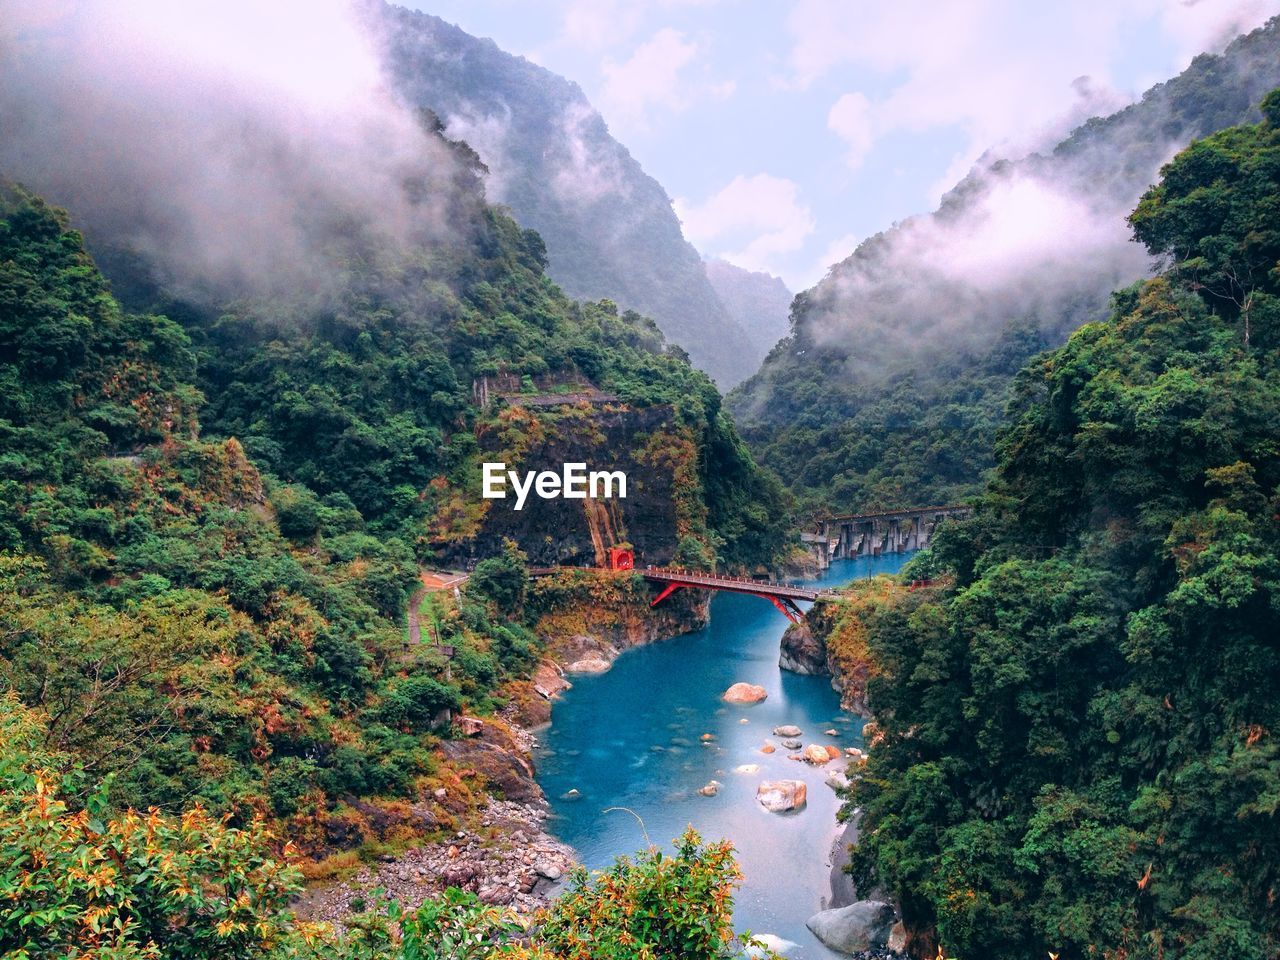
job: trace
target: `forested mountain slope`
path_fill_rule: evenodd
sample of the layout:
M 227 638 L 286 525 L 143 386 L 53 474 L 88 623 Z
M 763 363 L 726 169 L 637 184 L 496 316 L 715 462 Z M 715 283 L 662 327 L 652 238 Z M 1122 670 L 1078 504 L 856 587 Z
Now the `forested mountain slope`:
M 724 349 L 724 344 L 743 342 L 742 328 L 728 314 L 703 272 L 701 257 L 684 238 L 666 192 L 609 133 L 606 125 L 576 84 L 425 13 L 379 4 L 368 7 L 368 19 L 381 34 L 394 80 L 400 95 L 441 115 L 451 136 L 466 139 L 489 167 L 489 199 L 507 205 L 519 223 L 541 234 L 548 250 L 548 273 L 571 297 L 592 300 L 607 298 L 653 318 L 669 340 L 687 350 L 694 362 L 727 389 L 753 372 L 756 358 Z
M 1179 76 L 1148 91 L 1139 102 L 1110 117 L 1090 120 L 1052 149 L 1014 161 L 989 159 L 947 194 L 937 212 L 906 221 L 868 240 L 795 303 L 793 335 L 778 345 L 757 374 L 729 398 L 743 436 L 816 508 L 847 510 L 947 502 L 974 492 L 992 461 L 989 453 L 1013 375 L 1035 352 L 1059 343 L 1082 322 L 1105 315 L 1109 291 L 1151 272 L 1152 258 L 1130 241 L 1123 219 L 1164 161 L 1194 138 L 1255 117 L 1258 99 L 1280 81 L 1280 20 L 1232 43 L 1221 56 L 1201 55 Z
M 1264 123 L 1224 130 L 1177 155 L 1131 217 L 1137 239 L 1169 265 L 1159 276 L 1116 293 L 1108 319 L 1083 326 L 1061 347 L 1034 360 L 1016 378 L 1009 421 L 999 437 L 996 472 L 973 517 L 944 532 L 906 574 L 938 585 L 861 606 L 863 635 L 875 667 L 867 692 L 882 736 L 848 803 L 863 810 L 855 871 L 864 890 L 881 883 L 900 900 L 917 958 L 942 955 L 1006 960 L 1043 955 L 1151 960 L 1272 960 L 1280 949 L 1280 830 L 1280 703 L 1274 695 L 1280 664 L 1280 119 L 1280 89 L 1263 100 Z

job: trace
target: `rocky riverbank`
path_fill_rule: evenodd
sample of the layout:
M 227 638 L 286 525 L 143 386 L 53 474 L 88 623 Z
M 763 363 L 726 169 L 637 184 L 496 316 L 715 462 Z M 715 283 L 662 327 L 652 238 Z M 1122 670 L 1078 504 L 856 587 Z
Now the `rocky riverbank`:
M 475 828 L 458 831 L 443 841 L 417 847 L 401 855 L 366 867 L 348 880 L 308 889 L 294 908 L 305 919 L 329 922 L 341 927 L 346 917 L 375 905 L 376 889 L 411 908 L 451 886 L 475 892 L 483 903 L 507 906 L 521 914 L 529 914 L 553 899 L 576 860 L 573 850 L 542 830 L 546 815 L 545 804 L 519 803 L 491 798 Z
M 626 649 L 669 639 L 704 627 L 710 620 L 710 593 L 691 589 L 680 590 L 657 607 L 650 606 L 651 592 L 641 577 L 602 571 L 567 569 L 557 577 L 538 580 L 532 601 L 541 611 L 534 631 L 546 641 L 546 654 L 527 683 L 513 684 L 508 691 L 520 724 L 533 731 L 550 722 L 552 702 L 571 686 L 573 675 L 605 672 Z
M 501 692 L 510 703 L 498 717 L 467 720 L 471 736 L 440 743 L 440 761 L 486 800 L 461 818 L 447 788 L 438 788 L 414 805 L 425 820 L 458 819 L 458 828 L 432 841 L 364 866 L 344 879 L 313 884 L 300 898 L 294 908 L 301 917 L 342 925 L 345 917 L 373 907 L 376 889 L 411 908 L 451 886 L 473 891 L 483 903 L 506 906 L 528 916 L 554 898 L 577 860 L 574 851 L 544 830 L 549 805 L 535 779 L 533 759 L 537 729 L 549 722 L 552 703 L 571 685 L 572 674 L 606 671 L 623 649 L 670 638 L 702 627 L 709 619 L 709 598 L 701 591 L 684 591 L 659 608 L 650 608 L 647 588 L 635 578 L 588 571 L 566 571 L 563 577 L 539 583 L 542 612 L 536 630 L 546 643 L 546 653 L 529 678 L 508 685 Z
M 868 636 L 875 617 L 898 605 L 919 603 L 923 595 L 885 576 L 853 583 L 838 596 L 818 600 L 800 623 L 790 626 L 782 639 L 779 661 L 780 668 L 801 674 L 831 677 L 832 687 L 841 693 L 841 709 L 870 718 L 866 684 L 877 670 Z M 908 935 L 886 890 L 857 890 L 846 870 L 850 860 L 850 846 L 858 842 L 860 817 L 857 812 L 836 836 L 830 855 L 831 893 L 807 924 L 812 933 L 828 946 L 844 955 L 867 960 L 886 960 L 906 955 Z M 873 720 L 863 727 L 867 750 L 873 750 L 881 737 Z
M 870 640 L 870 629 L 876 618 L 893 609 L 910 609 L 941 585 L 914 590 L 890 577 L 880 576 L 851 583 L 839 595 L 820 598 L 798 623 L 788 628 L 782 639 L 779 662 L 782 669 L 802 674 L 831 677 L 832 687 L 841 693 L 841 709 L 866 717 L 871 715 L 867 697 L 867 683 L 877 670 Z

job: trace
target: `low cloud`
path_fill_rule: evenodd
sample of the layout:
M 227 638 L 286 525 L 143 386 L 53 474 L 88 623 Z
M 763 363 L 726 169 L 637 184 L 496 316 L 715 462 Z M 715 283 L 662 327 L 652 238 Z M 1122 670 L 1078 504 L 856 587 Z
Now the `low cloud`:
M 563 199 L 586 203 L 596 203 L 609 198 L 624 200 L 629 197 L 630 191 L 617 153 L 608 146 L 601 130 L 602 121 L 599 114 L 584 103 L 571 103 L 566 109 L 561 119 L 562 142 L 564 149 L 564 156 L 553 177 L 552 187 Z
M 846 145 L 845 161 L 851 169 L 858 169 L 873 145 L 876 137 L 875 120 L 870 100 L 860 92 L 843 94 L 829 110 L 827 125 Z
M 1109 198 L 1086 198 L 1060 183 L 1009 169 L 977 175 L 966 184 L 964 197 L 943 213 L 913 218 L 864 243 L 855 254 L 836 267 L 814 291 L 813 308 L 804 329 L 811 344 L 836 350 L 847 358 L 850 375 L 869 382 L 931 355 L 941 356 L 983 349 L 1012 321 L 1026 320 L 1058 337 L 1105 307 L 1107 293 L 1148 274 L 1152 260 L 1142 247 L 1131 242 L 1123 213 Z
M 456 165 L 449 151 L 424 132 L 418 117 L 395 101 L 384 86 L 381 60 L 351 6 L 339 0 L 193 0 L 176 5 L 165 0 L 81 0 L 52 8 L 36 0 L 2 0 L 0 18 L 9 28 L 0 40 L 0 171 L 68 206 L 93 241 L 104 236 L 146 260 L 168 286 L 181 292 L 208 290 L 239 296 L 280 290 L 317 291 L 324 286 L 348 241 L 433 242 L 455 229 L 448 207 Z
M 749 270 L 780 274 L 776 261 L 779 255 L 792 253 L 800 249 L 816 227 L 811 209 L 799 199 L 799 187 L 794 181 L 766 174 L 737 176 L 719 191 L 700 204 L 678 199 L 674 209 L 684 225 L 685 235 L 697 248 Z
M 1107 114 L 1129 102 L 1134 91 L 1116 90 L 1115 67 L 1127 56 L 1126 39 L 1135 30 L 1157 30 L 1178 48 L 1179 70 L 1197 53 L 1220 50 L 1232 37 L 1261 23 L 1280 10 L 1280 0 L 1087 0 L 1053 7 L 1031 6 L 1012 0 L 985 0 L 948 4 L 911 0 L 895 4 L 853 7 L 839 0 L 798 0 L 787 21 L 792 43 L 783 86 L 806 90 L 819 79 L 851 68 L 859 71 L 862 85 L 878 77 L 887 83 L 886 91 L 872 98 L 853 90 L 834 101 L 827 126 L 847 144 L 846 158 L 855 169 L 881 138 L 893 133 L 960 129 L 966 142 L 951 161 L 947 183 L 953 183 L 985 152 L 1014 159 L 1047 144 L 1090 116 Z

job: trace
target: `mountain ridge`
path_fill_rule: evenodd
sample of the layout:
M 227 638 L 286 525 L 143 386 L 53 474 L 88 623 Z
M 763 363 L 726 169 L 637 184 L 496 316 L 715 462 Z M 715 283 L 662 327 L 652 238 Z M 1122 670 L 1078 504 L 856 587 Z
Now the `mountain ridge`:
M 1125 217 L 1164 161 L 1193 139 L 1259 116 L 1256 103 L 1280 81 L 1280 17 L 1232 42 L 1221 55 L 1200 54 L 1184 72 L 1149 89 L 1140 101 L 1110 116 L 1086 121 L 1050 150 L 1015 161 L 995 159 L 973 170 L 944 196 L 937 210 L 906 219 L 864 241 L 815 286 L 795 297 L 792 334 L 774 348 L 759 370 L 727 398 L 743 435 L 761 460 L 773 464 L 814 507 L 871 508 L 949 501 L 972 494 L 992 461 L 990 451 L 1012 376 L 1033 354 L 1061 343 L 1072 329 L 1105 313 L 1110 292 L 1151 273 L 1151 257 L 1130 241 Z
M 723 355 L 719 348 L 744 336 L 705 276 L 699 252 L 686 241 L 665 190 L 610 133 L 578 84 L 428 13 L 387 4 L 368 6 L 366 17 L 380 38 L 397 94 L 440 115 L 450 135 L 464 139 L 481 155 L 490 172 L 487 188 L 491 199 L 507 207 L 521 224 L 537 230 L 547 244 L 550 276 L 574 299 L 610 299 L 653 318 L 669 339 L 687 351 L 694 362 L 726 389 L 752 372 L 743 358 Z

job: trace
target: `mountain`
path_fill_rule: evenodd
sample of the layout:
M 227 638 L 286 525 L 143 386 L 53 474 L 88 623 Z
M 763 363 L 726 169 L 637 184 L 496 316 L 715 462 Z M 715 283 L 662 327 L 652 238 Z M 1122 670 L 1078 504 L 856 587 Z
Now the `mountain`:
M 654 318 L 668 339 L 685 349 L 696 364 L 726 389 L 753 372 L 755 363 L 722 346 L 743 341 L 743 332 L 716 296 L 696 250 L 685 240 L 667 193 L 609 133 L 606 125 L 576 84 L 430 15 L 393 6 L 372 5 L 367 15 L 381 39 L 396 89 L 409 102 L 429 108 L 442 118 L 450 135 L 471 143 L 488 167 L 487 190 L 491 199 L 507 206 L 522 225 L 537 230 L 547 244 L 549 274 L 574 299 L 606 299 Z
M 1105 315 L 1110 291 L 1151 273 L 1152 258 L 1130 240 L 1125 217 L 1165 161 L 1194 139 L 1258 116 L 1256 103 L 1280 81 L 1280 20 L 1273 20 L 1216 55 L 1201 55 L 1180 75 L 1147 91 L 1141 100 L 1111 116 L 1087 121 L 1060 143 L 1018 159 L 987 158 L 944 197 L 938 210 L 898 224 L 869 239 L 794 302 L 792 335 L 776 346 L 759 371 L 728 398 L 746 440 L 818 509 L 854 510 L 948 501 L 973 493 L 992 462 L 990 452 L 1013 375 L 1033 354 L 1060 342 L 1081 323 Z
M 630 541 L 651 561 L 762 563 L 782 545 L 778 491 L 749 461 L 707 377 L 668 351 L 653 323 L 605 305 L 573 303 L 545 278 L 539 238 L 483 203 L 474 177 L 471 204 L 453 208 L 471 220 L 450 247 L 359 247 L 322 308 L 257 297 L 202 308 L 178 301 L 182 321 L 123 309 L 63 213 L 16 186 L 0 185 L 0 441 L 0 579 L 5 581 L 0 685 L 53 712 L 60 743 L 99 757 L 98 768 L 118 770 L 117 797 L 142 808 L 197 796 L 221 810 L 259 802 L 281 819 L 298 812 L 301 796 L 322 821 L 341 795 L 399 796 L 429 763 L 431 717 L 450 704 L 486 711 L 497 685 L 521 678 L 539 641 L 516 625 L 488 621 L 481 611 L 443 628 L 465 652 L 448 680 L 430 651 L 404 658 L 398 622 L 422 562 L 500 556 L 521 546 L 536 561 L 601 564 L 603 547 Z M 482 459 L 502 460 L 517 469 L 552 467 L 551 457 L 628 470 L 634 496 L 615 501 L 535 501 L 520 511 L 480 496 Z M 120 677 L 109 692 L 85 682 L 95 665 Z M 401 687 L 414 690 L 403 716 L 387 719 Z M 123 740 L 128 724 L 137 723 L 136 751 L 103 747 Z M 512 385 L 488 400 L 474 386 L 487 380 Z M 578 399 L 598 386 L 600 401 Z
M 971 517 L 949 528 L 903 572 L 916 586 L 865 583 L 825 618 L 870 659 L 861 666 L 878 729 L 864 775 L 856 778 L 844 812 L 860 818 L 853 874 L 859 890 L 884 890 L 901 905 L 909 953 L 1014 960 L 1033 956 L 1267 960 L 1280 954 L 1280 830 L 1280 703 L 1274 695 L 1280 660 L 1280 276 L 1280 88 L 1262 100 L 1264 123 L 1223 130 L 1179 153 L 1131 215 L 1136 236 L 1166 267 L 1155 277 L 1117 292 L 1109 317 L 1083 327 L 1019 373 L 994 475 Z
M 0 178 L 0 207 L 0 688 L 45 713 L 50 745 L 79 755 L 108 786 L 112 805 L 175 810 L 196 801 L 222 815 L 267 817 L 309 857 L 432 833 L 482 803 L 489 769 L 438 720 L 455 708 L 486 716 L 523 690 L 546 645 L 533 631 L 535 606 L 556 600 L 555 577 L 526 599 L 524 559 L 599 565 L 609 547 L 630 543 L 641 561 L 754 567 L 777 554 L 785 536 L 781 490 L 750 461 L 712 383 L 644 317 L 610 303 L 575 303 L 548 278 L 543 240 L 485 199 L 481 160 L 435 120 L 356 88 L 333 101 L 292 74 L 275 84 L 254 69 L 205 68 L 189 49 L 145 41 L 145 23 L 103 42 L 122 8 L 104 5 L 34 13 L 32 29 L 5 38 L 0 67 Z M 482 497 L 482 463 L 493 458 L 524 474 L 573 462 L 628 470 L 632 497 L 511 503 Z M 435 643 L 409 644 L 403 617 L 424 565 L 475 560 L 477 579 L 433 623 Z M 410 811 L 427 787 L 447 786 L 451 807 L 425 816 Z M 142 48 L 152 68 L 139 74 L 118 51 Z M 642 579 L 604 576 L 602 580 L 644 598 Z M 348 43 L 352 35 L 325 22 L 316 31 Z
M 793 295 L 782 279 L 763 272 L 748 271 L 718 258 L 705 261 L 706 274 L 713 288 L 731 316 L 748 336 L 752 350 L 752 371 L 756 369 L 773 346 L 789 333 L 789 312 Z

